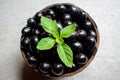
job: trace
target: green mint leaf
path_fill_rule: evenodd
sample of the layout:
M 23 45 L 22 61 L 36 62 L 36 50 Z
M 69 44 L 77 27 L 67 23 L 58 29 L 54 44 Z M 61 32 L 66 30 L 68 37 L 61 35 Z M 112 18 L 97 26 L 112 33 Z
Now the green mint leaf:
M 47 50 L 52 48 L 55 44 L 55 39 L 48 37 L 41 39 L 38 43 L 36 48 L 40 50 Z
M 66 38 L 70 37 L 75 30 L 76 28 L 76 24 L 72 24 L 70 25 L 69 25 L 63 28 L 60 33 L 60 37 L 65 38 Z
M 60 37 L 59 36 L 58 30 L 58 26 L 57 23 L 50 19 L 43 16 L 41 18 L 41 24 L 43 29 L 47 32 L 51 34 L 56 38 Z
M 68 67 L 72 68 L 73 60 L 73 53 L 71 49 L 68 45 L 64 43 L 65 44 L 58 45 L 57 50 L 59 57 L 64 64 Z

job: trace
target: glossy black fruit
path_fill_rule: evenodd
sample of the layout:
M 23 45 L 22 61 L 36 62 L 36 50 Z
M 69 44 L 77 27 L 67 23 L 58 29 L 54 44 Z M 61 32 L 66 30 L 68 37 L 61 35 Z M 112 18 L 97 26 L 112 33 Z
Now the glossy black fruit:
M 86 21 L 84 27 L 83 28 L 88 31 L 92 28 L 92 23 L 90 21 Z
M 62 20 L 67 20 L 65 21 L 70 20 L 71 20 L 71 18 L 70 14 L 64 14 L 62 18 Z
M 79 17 L 81 18 L 81 21 L 85 22 L 84 21 L 87 17 L 87 13 L 83 11 L 82 11 Z
M 58 23 L 57 21 L 58 27 L 59 33 L 60 31 L 63 27 L 62 23 L 59 21 Z
M 52 9 L 48 9 L 50 10 L 46 10 L 48 11 L 44 14 L 51 17 L 51 19 L 54 19 L 55 17 L 55 13 Z
M 36 47 L 39 40 L 38 36 L 34 36 L 30 39 L 29 46 L 30 50 L 34 52 L 38 50 L 37 49 Z
M 35 27 L 36 26 L 36 22 L 33 18 L 29 18 L 27 21 L 28 25 L 32 27 Z
M 32 31 L 32 28 L 27 26 L 28 27 L 24 27 L 21 32 L 22 32 L 23 35 L 31 35 Z
M 33 53 L 29 51 L 25 51 L 27 52 L 23 51 L 25 52 L 25 57 L 29 58 L 29 57 L 33 55 Z
M 35 14 L 35 19 L 38 24 L 40 21 L 40 19 L 43 14 L 39 12 Z
M 72 35 L 68 38 L 64 39 L 65 43 L 66 43 L 70 46 L 72 47 L 73 45 L 71 43 L 76 42 L 77 38 L 78 39 L 77 31 L 73 32 Z
M 82 11 L 80 12 L 77 13 L 79 14 L 74 15 L 73 18 L 76 23 L 80 26 L 83 26 L 84 23 L 87 17 L 87 16 L 86 12 Z
M 33 35 L 39 36 L 41 33 L 39 29 L 34 29 L 33 31 Z
M 51 68 L 52 73 L 56 76 L 59 76 L 63 74 L 64 72 L 64 68 L 62 64 L 60 63 L 54 63 Z
M 70 6 L 70 14 L 73 16 L 80 14 L 81 12 L 78 8 L 74 6 Z
M 77 34 L 79 38 L 86 38 L 87 34 L 88 33 L 84 30 L 79 30 Z
M 29 57 L 28 58 L 28 63 L 30 67 L 34 68 L 38 67 L 38 61 L 36 57 L 32 56 L 31 56 Z
M 45 74 L 49 73 L 51 65 L 47 62 L 41 62 L 39 66 L 39 71 L 44 74 Z
M 76 42 L 78 35 L 77 31 L 76 31 L 75 32 L 74 31 L 70 37 L 72 41 L 74 38 Z
M 96 35 L 95 31 L 91 30 L 90 31 L 89 36 L 97 37 L 96 36 Z
M 78 53 L 75 57 L 76 59 L 76 63 L 79 64 L 86 64 L 88 60 L 87 56 L 82 53 Z
M 73 63 L 71 70 L 72 71 L 76 70 L 77 67 L 75 63 Z
M 49 15 L 45 15 L 45 17 L 46 17 L 53 20 L 54 18 L 53 17 Z
M 64 27 L 69 25 L 74 23 L 70 20 L 65 20 L 63 23 L 63 25 Z
M 87 49 L 87 50 L 91 50 L 94 49 L 96 41 L 96 39 L 94 37 L 90 36 L 87 38 L 86 45 L 85 45 Z
M 58 5 L 56 9 L 58 11 L 62 13 L 65 13 L 67 9 L 65 5 Z
M 27 49 L 29 48 L 29 44 L 30 38 L 28 37 L 22 37 L 21 40 L 21 47 Z
M 77 42 L 73 42 L 73 44 L 72 49 L 78 51 L 82 51 L 83 50 L 83 46 L 80 42 L 76 41 Z

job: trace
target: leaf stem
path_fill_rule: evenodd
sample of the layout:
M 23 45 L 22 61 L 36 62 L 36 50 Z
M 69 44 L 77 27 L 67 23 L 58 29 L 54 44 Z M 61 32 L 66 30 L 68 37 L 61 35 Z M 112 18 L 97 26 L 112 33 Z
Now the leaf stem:
M 64 42 L 65 41 L 61 38 L 56 38 L 56 42 L 59 44 L 63 44 Z

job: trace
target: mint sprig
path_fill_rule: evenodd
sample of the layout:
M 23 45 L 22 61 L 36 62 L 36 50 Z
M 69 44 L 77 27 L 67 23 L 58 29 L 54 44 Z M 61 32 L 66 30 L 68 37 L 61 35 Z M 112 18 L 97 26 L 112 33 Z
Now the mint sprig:
M 60 31 L 60 34 L 58 31 L 58 27 L 57 23 L 50 19 L 43 16 L 41 18 L 41 23 L 42 27 L 47 33 L 51 34 L 54 38 L 50 37 L 47 37 L 40 40 L 37 45 L 36 48 L 40 50 L 47 50 L 52 48 L 52 46 L 53 48 L 56 42 L 57 44 L 57 50 L 59 57 L 61 60 L 66 66 L 71 68 L 73 63 L 73 53 L 70 47 L 65 43 L 64 44 L 64 39 L 62 38 L 66 38 L 70 37 L 75 30 L 76 28 L 76 24 L 72 24 L 65 27 Z
M 67 44 L 63 43 L 64 44 L 58 45 L 57 50 L 59 56 L 62 61 L 66 66 L 71 67 L 72 67 L 73 61 L 73 53 L 71 49 Z

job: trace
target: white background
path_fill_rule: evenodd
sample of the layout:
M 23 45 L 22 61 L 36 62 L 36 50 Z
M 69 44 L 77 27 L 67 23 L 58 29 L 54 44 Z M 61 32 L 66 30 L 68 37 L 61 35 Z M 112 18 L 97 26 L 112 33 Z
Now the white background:
M 30 17 L 31 17 L 38 11 L 46 6 L 54 3 L 63 2 L 67 2 L 72 3 L 80 7 L 89 13 L 90 15 L 95 21 L 97 23 L 100 34 L 100 44 L 99 49 L 95 58 L 93 61 L 86 69 L 79 73 L 73 76 L 64 78 L 56 79 L 50 79 L 53 80 L 120 80 L 120 32 L 120 0 L 62 0 L 13 0 L 0 0 L 0 80 L 45 80 L 41 77 L 38 77 L 38 76 L 34 71 L 27 67 L 20 53 L 19 45 L 20 41 L 21 30 L 26 24 L 26 20 Z

